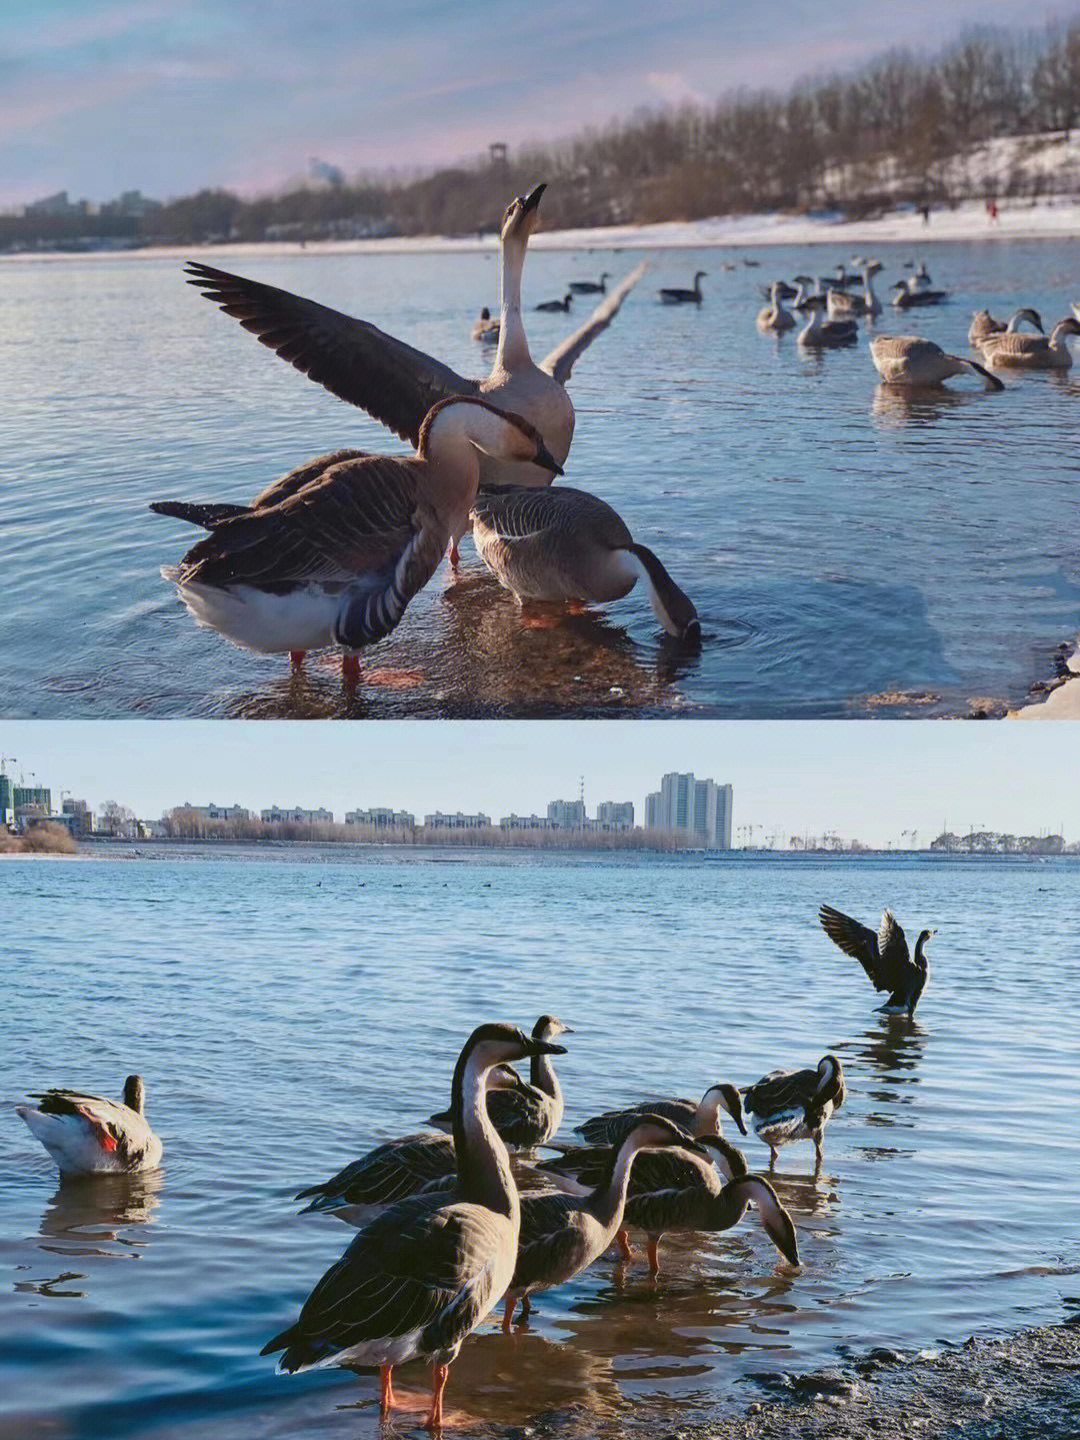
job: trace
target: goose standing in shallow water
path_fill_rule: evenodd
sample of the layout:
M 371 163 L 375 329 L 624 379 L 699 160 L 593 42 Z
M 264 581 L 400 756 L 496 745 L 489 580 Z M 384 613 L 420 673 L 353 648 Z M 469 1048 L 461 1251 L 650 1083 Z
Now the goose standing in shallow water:
M 530 1312 L 529 1295 L 565 1283 L 594 1263 L 609 1247 L 621 1225 L 632 1165 L 638 1152 L 648 1148 L 674 1146 L 693 1153 L 701 1153 L 701 1148 L 686 1132 L 660 1116 L 644 1113 L 609 1157 L 607 1172 L 588 1196 L 527 1194 L 521 1200 L 521 1225 L 518 1254 L 511 1281 L 506 1289 L 503 1328 L 508 1333 L 516 1306 L 520 1300 L 524 1317 Z
M 710 1087 L 698 1102 L 685 1099 L 660 1099 L 641 1102 L 633 1106 L 606 1112 L 583 1121 L 575 1129 L 589 1145 L 618 1145 L 643 1113 L 657 1114 L 681 1126 L 698 1139 L 708 1135 L 722 1135 L 720 1113 L 725 1110 L 734 1120 L 741 1133 L 746 1134 L 742 1097 L 737 1086 L 727 1083 L 719 1083 Z
M 63 1089 L 52 1089 L 36 1097 L 39 1106 L 15 1106 L 15 1111 L 56 1162 L 62 1175 L 137 1173 L 158 1168 L 162 1155 L 162 1142 L 152 1131 L 144 1115 L 145 1090 L 142 1078 L 134 1074 L 125 1080 L 122 1102 Z
M 311 463 L 312 478 L 279 501 L 217 519 L 183 515 L 209 527 L 211 534 L 191 549 L 177 566 L 162 569 L 198 622 L 255 652 L 292 654 L 295 660 L 309 650 L 338 646 L 343 652 L 343 675 L 352 684 L 359 678 L 358 650 L 387 636 L 396 626 L 410 601 L 435 573 L 452 533 L 463 533 L 479 482 L 478 447 L 500 458 L 534 462 L 561 473 L 534 426 L 477 398 L 455 397 L 434 405 L 421 428 L 415 457 L 367 456 L 339 460 L 335 454 Z M 183 514 L 183 508 L 168 501 L 151 507 L 168 514 Z
M 968 370 L 981 376 L 987 390 L 1003 390 L 1003 383 L 978 362 L 944 352 L 936 343 L 921 337 L 903 336 L 897 337 L 881 336 L 872 340 L 869 346 L 873 364 L 886 385 L 930 388 L 941 386 L 945 379 Z
M 795 318 L 784 307 L 782 302 L 786 291 L 789 299 L 792 294 L 791 290 L 780 281 L 775 281 L 772 286 L 770 303 L 759 311 L 756 322 L 758 330 L 763 332 L 782 333 L 795 327 L 796 323 Z
M 692 289 L 669 287 L 661 288 L 658 292 L 661 302 L 665 304 L 676 304 L 691 303 L 701 305 L 703 298 L 700 283 L 701 278 L 707 278 L 707 272 L 695 272 Z
M 1039 313 L 1029 306 L 1014 311 L 1007 322 L 998 321 L 985 309 L 974 312 L 968 335 L 969 344 L 976 348 L 980 348 L 984 340 L 994 335 L 1006 333 L 1015 333 L 1025 320 L 1033 324 L 1041 334 L 1044 328 Z
M 858 960 L 877 991 L 888 991 L 888 1000 L 880 1008 L 883 1013 L 913 1015 L 928 976 L 928 963 L 924 952 L 926 944 L 936 933 L 935 928 L 920 931 L 912 959 L 904 932 L 890 909 L 883 910 L 878 932 L 823 903 L 819 910 L 819 920 L 826 933 L 841 950 Z
M 820 1170 L 823 1158 L 822 1142 L 825 1127 L 835 1110 L 842 1105 L 846 1094 L 842 1066 L 834 1055 L 825 1055 L 816 1068 L 791 1072 L 774 1071 L 744 1091 L 743 1102 L 755 1134 L 770 1147 L 770 1166 L 775 1166 L 779 1147 L 812 1138 L 815 1144 L 816 1168 Z
M 693 1232 L 714 1233 L 734 1228 L 751 1203 L 755 1204 L 766 1233 L 786 1260 L 795 1267 L 800 1263 L 794 1223 L 770 1183 L 763 1176 L 742 1174 L 721 1185 L 719 1173 L 712 1166 L 702 1166 L 691 1184 L 666 1186 L 628 1198 L 623 1219 L 624 1226 L 642 1229 L 647 1233 L 647 1252 L 651 1275 L 659 1274 L 658 1245 L 664 1233 Z
M 982 352 L 988 364 L 996 368 L 1051 369 L 1069 369 L 1073 362 L 1067 343 L 1067 336 L 1080 334 L 1080 322 L 1070 316 L 1058 322 L 1049 336 L 1023 333 L 1007 333 L 988 336 L 982 343 Z
M 396 1204 L 359 1232 L 340 1260 L 325 1273 L 303 1306 L 298 1320 L 263 1347 L 262 1354 L 284 1351 L 278 1369 L 289 1373 L 318 1366 L 359 1364 L 379 1366 L 382 1415 L 395 1406 L 392 1369 L 416 1357 L 428 1357 L 433 1367 L 429 1429 L 441 1428 L 443 1395 L 449 1368 L 467 1335 L 488 1315 L 511 1283 L 518 1251 L 521 1206 L 505 1147 L 487 1118 L 485 1097 L 488 1074 L 495 1066 L 539 1054 L 563 1053 L 562 1047 L 529 1037 L 512 1025 L 488 1024 L 475 1029 L 459 1056 L 453 1080 L 457 1182 L 451 1195 L 417 1196 Z
M 474 541 L 484 563 L 504 587 L 512 591 L 521 604 L 531 601 L 578 604 L 605 603 L 626 596 L 642 575 L 647 582 L 654 612 L 667 632 L 688 643 L 700 639 L 700 623 L 694 605 L 678 587 L 654 553 L 645 546 L 636 544 L 622 519 L 610 506 L 588 493 L 561 486 L 545 490 L 505 489 L 481 494 L 471 511 Z

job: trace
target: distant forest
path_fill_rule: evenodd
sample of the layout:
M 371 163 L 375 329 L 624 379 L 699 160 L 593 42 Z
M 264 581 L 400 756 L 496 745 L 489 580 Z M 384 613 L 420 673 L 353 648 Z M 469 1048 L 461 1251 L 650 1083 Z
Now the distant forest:
M 692 219 L 733 213 L 838 209 L 857 218 L 903 203 L 939 206 L 965 199 L 1050 193 L 1077 184 L 1073 171 L 1053 175 L 1008 161 L 988 179 L 985 166 L 965 163 L 978 147 L 1003 138 L 1068 136 L 1080 116 L 1080 18 L 1034 35 L 977 32 L 930 57 L 892 51 L 853 73 L 801 80 L 786 93 L 738 91 L 711 105 L 638 112 L 631 118 L 551 144 L 525 146 L 510 156 L 407 178 L 390 174 L 350 182 L 338 177 L 249 201 L 223 190 L 207 190 L 132 214 L 120 203 L 55 215 L 31 208 L 21 216 L 0 216 L 0 248 L 82 244 L 182 244 L 227 240 L 351 238 L 361 236 L 470 235 L 495 231 L 509 196 L 545 179 L 544 222 L 549 229 Z

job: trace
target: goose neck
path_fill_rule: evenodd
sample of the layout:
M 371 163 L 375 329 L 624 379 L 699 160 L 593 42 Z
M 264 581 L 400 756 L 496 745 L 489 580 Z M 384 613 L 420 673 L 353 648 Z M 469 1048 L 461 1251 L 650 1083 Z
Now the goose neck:
M 528 240 L 517 237 L 509 237 L 503 240 L 502 250 L 500 331 L 495 368 L 514 369 L 529 363 L 531 359 L 521 314 L 521 281 Z
M 593 1192 L 586 1204 L 596 1220 L 614 1233 L 621 1222 L 626 1201 L 631 1167 L 635 1156 L 641 1147 L 633 1137 L 628 1137 L 619 1148 L 613 1159 L 609 1174 Z
M 530 1064 L 530 1083 L 551 1098 L 561 1102 L 562 1098 L 561 1088 L 550 1055 L 545 1054 L 532 1056 Z
M 486 1094 L 491 1065 L 474 1054 L 462 1057 L 455 1072 L 452 1102 L 454 1140 L 459 1197 L 514 1219 L 520 1215 L 518 1193 L 511 1173 L 508 1152 L 487 1114 Z

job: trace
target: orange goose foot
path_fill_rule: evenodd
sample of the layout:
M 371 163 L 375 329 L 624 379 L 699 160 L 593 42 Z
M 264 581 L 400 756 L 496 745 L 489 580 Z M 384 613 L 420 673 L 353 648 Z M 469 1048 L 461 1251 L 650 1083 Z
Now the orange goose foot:
M 614 1243 L 617 1248 L 620 1255 L 624 1260 L 628 1260 L 632 1258 L 634 1253 L 630 1244 L 628 1231 L 625 1229 L 620 1229 L 616 1235 Z
M 649 1263 L 650 1274 L 654 1277 L 658 1275 L 660 1270 L 658 1254 L 659 1237 L 649 1237 L 647 1244 L 647 1252 Z
M 432 1371 L 432 1401 L 430 1414 L 425 1422 L 425 1428 L 432 1431 L 441 1430 L 443 1426 L 443 1396 L 449 1372 L 449 1365 L 434 1365 Z
M 505 1334 L 509 1334 L 511 1330 L 512 1321 L 517 1302 L 517 1297 L 511 1296 L 507 1296 L 505 1304 L 501 1328 Z

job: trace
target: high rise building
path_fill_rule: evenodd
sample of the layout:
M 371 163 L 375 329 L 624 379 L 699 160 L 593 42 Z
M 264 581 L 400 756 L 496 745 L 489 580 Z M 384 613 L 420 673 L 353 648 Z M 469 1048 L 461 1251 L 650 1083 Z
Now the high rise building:
M 547 818 L 553 827 L 567 829 L 584 829 L 586 821 L 585 805 L 583 800 L 579 799 L 574 801 L 558 800 L 550 802 L 547 808 Z
M 711 779 L 698 780 L 692 773 L 671 773 L 663 777 L 660 790 L 649 795 L 646 800 L 646 829 L 690 832 L 708 849 L 731 849 L 733 791 L 730 785 L 718 785 Z
M 597 805 L 596 823 L 600 828 L 617 829 L 634 829 L 634 807 L 632 802 L 602 802 Z

